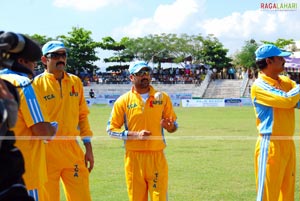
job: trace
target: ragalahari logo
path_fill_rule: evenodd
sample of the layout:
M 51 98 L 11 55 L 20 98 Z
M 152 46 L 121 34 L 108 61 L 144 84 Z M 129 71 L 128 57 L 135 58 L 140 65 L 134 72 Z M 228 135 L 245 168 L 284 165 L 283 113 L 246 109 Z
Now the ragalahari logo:
M 298 7 L 297 4 L 297 3 L 292 2 L 288 3 L 286 2 L 278 3 L 280 2 L 275 3 L 269 2 L 262 2 L 260 5 L 260 9 L 263 11 L 296 11 Z

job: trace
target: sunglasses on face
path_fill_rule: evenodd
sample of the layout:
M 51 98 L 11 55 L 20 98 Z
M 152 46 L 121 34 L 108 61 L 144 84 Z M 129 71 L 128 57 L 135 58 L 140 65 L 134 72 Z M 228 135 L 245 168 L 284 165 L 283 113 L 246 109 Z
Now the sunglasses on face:
M 54 52 L 46 54 L 47 59 L 48 58 L 55 59 L 63 58 L 64 60 L 67 56 L 67 53 L 65 52 L 63 53 Z
M 132 75 L 136 76 L 140 76 L 139 77 L 143 76 L 147 75 L 146 76 L 150 75 L 151 72 L 146 70 L 143 70 L 138 72 Z

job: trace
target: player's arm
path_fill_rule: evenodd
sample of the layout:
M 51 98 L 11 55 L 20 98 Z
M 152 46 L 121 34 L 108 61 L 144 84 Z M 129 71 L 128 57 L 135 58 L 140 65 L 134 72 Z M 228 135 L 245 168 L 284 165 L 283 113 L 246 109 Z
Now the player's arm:
M 89 172 L 91 172 L 94 166 L 94 157 L 92 147 L 91 138 L 93 135 L 93 133 L 90 127 L 89 118 L 88 120 L 89 111 L 88 106 L 86 102 L 86 100 L 84 96 L 82 83 L 78 77 L 76 77 L 77 79 L 77 84 L 79 84 L 78 88 L 80 89 L 79 94 L 80 94 L 79 111 L 79 122 L 78 126 L 80 131 L 80 136 L 84 145 L 85 149 L 85 154 L 84 158 L 86 167 L 88 168 Z
M 84 138 L 85 139 L 90 141 L 90 139 L 93 135 L 93 133 L 90 127 L 88 116 L 90 112 L 85 98 L 84 96 L 84 92 L 82 84 L 80 80 L 77 80 L 77 84 L 79 84 L 79 86 L 78 88 L 80 89 L 79 93 L 80 93 L 79 112 L 79 117 L 78 121 L 79 121 L 80 136 L 84 142 Z M 79 79 L 78 76 L 77 79 Z M 72 118 L 71 116 L 70 118 Z
M 46 140 L 47 139 L 51 138 L 56 132 L 56 127 L 52 125 L 50 124 L 52 123 L 46 122 L 40 122 L 35 124 L 30 127 L 32 131 L 33 135 L 33 136 L 38 137 L 40 137 L 44 139 L 46 136 Z M 47 138 L 48 136 L 49 138 Z
M 176 121 L 175 121 L 171 118 L 164 118 L 166 119 L 162 119 L 161 122 L 162 127 L 168 131 L 170 133 L 172 133 L 176 131 L 178 127 L 178 125 Z
M 149 136 L 151 136 L 151 131 L 147 130 L 141 130 L 139 131 L 128 131 L 127 134 L 127 139 L 132 140 L 144 140 L 148 139 Z
M 86 167 L 88 168 L 89 172 L 91 172 L 94 166 L 94 159 L 92 147 L 91 140 L 91 138 L 93 134 L 90 128 L 90 125 L 87 116 L 79 122 L 80 136 L 82 140 L 85 147 L 85 159 L 84 157 Z
M 279 89 L 277 89 L 271 86 L 264 83 L 260 83 L 257 85 L 253 85 L 251 91 L 252 96 L 254 101 L 262 105 L 274 107 L 279 108 L 292 108 L 296 106 L 299 101 L 300 95 L 300 90 L 299 85 L 297 85 L 292 89 L 289 92 L 285 92 Z
M 168 131 L 170 133 L 174 133 L 178 128 L 178 123 L 176 121 L 177 118 L 173 108 L 172 102 L 170 98 L 167 94 L 163 94 L 165 95 L 163 96 L 165 100 L 165 105 L 163 113 L 163 117 L 160 123 L 161 123 L 162 127 Z
M 121 114 L 115 111 L 119 109 L 114 108 L 112 112 L 109 120 L 107 125 L 107 129 L 106 130 L 109 135 L 110 136 L 114 138 L 126 140 L 144 140 L 148 138 L 151 134 L 151 132 L 147 130 L 133 131 L 128 130 L 127 126 L 125 126 L 125 129 L 122 128 L 124 123 L 124 120 L 121 118 L 125 115 L 119 115 Z
M 20 108 L 24 116 L 25 121 L 29 129 L 30 128 L 31 129 L 33 137 L 36 137 L 40 139 L 48 140 L 52 139 L 55 134 L 56 134 L 57 128 L 57 122 L 50 122 L 50 120 L 46 111 L 45 104 L 43 103 L 43 99 L 40 97 L 44 97 L 39 93 L 41 93 L 38 89 L 31 85 L 29 85 L 23 89 L 21 97 L 21 106 Z
M 125 110 L 123 107 L 123 99 L 122 101 L 120 96 L 115 102 L 108 121 L 107 124 L 106 131 L 109 136 L 114 138 L 121 139 L 127 139 L 128 134 L 128 130 L 126 129 L 127 128 L 123 129 L 125 114 Z
M 151 135 L 151 132 L 147 130 L 134 131 L 130 131 L 128 128 L 128 120 L 126 116 L 126 102 L 124 98 L 125 97 L 121 97 L 115 101 L 110 117 L 107 124 L 107 128 L 106 130 L 109 135 L 110 136 L 114 138 L 126 140 L 143 140 L 149 138 L 147 137 Z M 124 125 L 125 129 L 123 127 Z
M 121 139 L 127 139 L 129 131 L 125 129 L 121 128 L 123 127 L 123 121 L 120 116 L 118 116 L 115 112 L 114 114 L 115 109 L 113 109 L 113 110 L 108 121 L 106 131 L 110 137 Z
M 89 122 L 87 116 L 86 118 L 82 120 L 79 122 L 80 136 L 82 140 L 85 147 L 85 159 L 84 157 L 86 167 L 88 168 L 89 172 L 91 172 L 94 166 L 94 159 L 92 147 L 91 140 L 92 135 L 93 135 L 91 130 L 90 127 Z
M 86 149 L 85 158 L 85 164 L 89 171 L 90 172 L 91 172 L 94 166 L 94 158 L 93 154 L 92 145 L 90 141 L 88 142 L 87 140 L 85 143 L 84 141 L 85 151 Z

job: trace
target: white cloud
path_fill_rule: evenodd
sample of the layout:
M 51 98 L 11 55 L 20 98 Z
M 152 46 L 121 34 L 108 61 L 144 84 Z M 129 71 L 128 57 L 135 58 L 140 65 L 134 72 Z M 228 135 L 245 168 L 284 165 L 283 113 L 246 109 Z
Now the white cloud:
M 117 29 L 113 32 L 119 35 L 125 35 L 131 37 L 136 37 L 145 35 L 149 34 L 168 33 L 177 33 L 184 29 L 187 23 L 190 23 L 194 15 L 202 12 L 201 8 L 205 1 L 206 0 L 176 0 L 174 3 L 165 5 L 159 5 L 152 17 L 140 19 L 135 18 L 129 25 Z
M 156 24 L 161 28 L 165 29 L 166 30 L 175 30 L 182 26 L 189 18 L 192 15 L 198 12 L 198 7 L 197 3 L 193 0 L 178 0 L 173 3 L 174 4 L 168 5 L 160 5 L 157 9 L 154 15 L 153 19 Z
M 72 8 L 76 10 L 83 11 L 94 11 L 100 8 L 111 5 L 115 5 L 123 2 L 123 0 L 83 0 L 54 0 L 53 4 L 57 7 L 68 7 Z
M 266 13 L 256 10 L 258 11 L 247 11 L 244 13 L 233 13 L 229 16 L 223 17 L 225 18 L 220 18 L 208 19 L 198 23 L 198 27 L 204 30 L 205 34 L 213 34 L 217 37 L 237 38 L 248 38 L 255 34 L 268 34 L 273 32 L 276 28 L 276 24 L 274 24 L 275 17 L 277 18 L 274 14 Z
M 243 13 L 233 13 L 229 16 L 222 18 L 207 19 L 199 22 L 198 21 L 197 25 L 204 33 L 204 35 L 210 34 L 214 34 L 224 45 L 227 44 L 227 48 L 233 50 L 239 49 L 243 46 L 245 41 L 252 39 L 255 39 L 258 43 L 262 40 L 275 41 L 279 38 L 299 40 L 300 25 L 297 21 L 299 18 L 299 12 L 293 11 L 266 11 L 255 10 L 251 11 L 247 11 Z
M 279 38 L 299 40 L 300 25 L 297 21 L 300 17 L 300 12 L 296 11 L 273 11 L 251 10 L 243 12 L 235 12 L 225 17 L 206 19 L 205 10 L 206 0 L 175 0 L 171 4 L 160 4 L 151 16 L 144 18 L 133 18 L 130 24 L 117 28 L 110 34 L 116 38 L 125 36 L 134 37 L 141 37 L 149 34 L 172 33 L 202 34 L 204 36 L 211 34 L 215 35 L 225 47 L 229 49 L 230 54 L 242 47 L 247 40 L 254 39 L 258 42 L 265 40 L 274 41 Z M 80 8 L 89 7 L 105 6 L 112 2 L 111 0 L 85 0 L 82 4 L 80 0 L 55 0 L 61 4 Z M 113 2 L 123 2 L 127 0 L 117 0 Z

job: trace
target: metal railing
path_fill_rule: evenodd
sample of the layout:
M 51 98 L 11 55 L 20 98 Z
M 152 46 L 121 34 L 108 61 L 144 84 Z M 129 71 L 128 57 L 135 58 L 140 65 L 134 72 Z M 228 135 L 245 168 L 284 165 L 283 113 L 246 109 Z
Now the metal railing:
M 205 78 L 201 83 L 199 89 L 199 97 L 201 98 L 203 97 L 205 92 L 208 87 L 209 84 L 211 80 L 212 71 L 210 70 L 209 70 L 206 75 Z
M 240 92 L 240 97 L 243 97 L 245 93 L 248 83 L 249 78 L 248 77 L 248 72 L 245 72 L 244 75 L 243 81 L 241 85 Z

